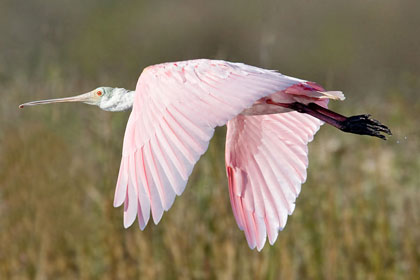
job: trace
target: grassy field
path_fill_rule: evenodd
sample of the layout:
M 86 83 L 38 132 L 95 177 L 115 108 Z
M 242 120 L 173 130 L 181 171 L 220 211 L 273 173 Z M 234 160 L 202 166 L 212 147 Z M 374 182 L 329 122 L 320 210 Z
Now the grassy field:
M 144 1 L 132 2 L 93 1 L 89 4 L 79 1 L 3 1 L 0 5 L 0 37 L 5 38 L 0 48 L 0 279 L 324 279 L 420 279 L 420 128 L 418 116 L 420 109 L 420 38 L 414 29 L 420 26 L 419 5 L 417 1 L 353 1 L 349 7 L 345 1 L 327 1 L 323 4 L 266 1 L 260 6 L 251 1 L 222 3 L 215 1 L 199 4 L 189 0 L 176 5 L 168 0 L 156 5 Z M 323 126 L 310 145 L 308 178 L 296 203 L 296 209 L 274 246 L 266 245 L 261 252 L 249 250 L 243 233 L 237 227 L 230 207 L 224 163 L 225 126 L 218 128 L 208 150 L 195 168 L 185 191 L 157 226 L 150 224 L 143 233 L 135 226 L 123 230 L 122 208 L 114 209 L 112 204 L 125 126 L 129 113 L 109 113 L 87 105 L 69 104 L 18 110 L 18 104 L 30 100 L 79 94 L 100 85 L 133 88 L 142 68 L 149 64 L 198 57 L 217 58 L 238 61 L 279 70 L 284 73 L 319 82 L 329 89 L 343 90 L 347 101 L 330 103 L 330 108 L 347 115 L 370 113 L 391 128 L 394 135 L 387 141 L 342 133 L 331 127 Z

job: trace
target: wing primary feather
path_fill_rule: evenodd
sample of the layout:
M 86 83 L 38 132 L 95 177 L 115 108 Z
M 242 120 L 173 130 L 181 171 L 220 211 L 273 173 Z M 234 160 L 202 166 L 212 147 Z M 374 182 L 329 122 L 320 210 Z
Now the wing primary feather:
M 276 194 L 279 194 L 275 187 L 279 184 L 272 183 L 274 184 L 268 184 L 264 175 L 268 175 L 263 173 L 261 169 L 260 170 L 259 164 L 255 157 L 253 157 L 252 160 L 254 164 L 250 165 L 251 169 L 249 171 L 259 177 L 261 182 L 258 185 L 256 182 L 252 185 L 257 188 L 261 188 L 261 194 L 263 197 L 263 205 L 269 206 L 270 208 L 275 207 L 270 213 L 274 212 L 274 216 L 271 213 L 270 217 L 277 217 L 275 218 L 279 219 L 281 213 L 276 204 L 273 198 L 277 198 L 280 197 L 283 202 L 287 205 L 287 201 L 284 196 Z M 272 171 L 270 165 L 269 167 L 266 163 L 262 163 L 265 164 L 260 166 L 266 166 L 265 173 Z M 264 212 L 267 213 L 267 207 L 265 207 Z M 274 190 L 276 193 L 274 194 Z
M 245 210 L 246 223 L 248 227 L 249 232 L 249 236 L 251 244 L 251 248 L 253 249 L 255 248 L 257 243 L 256 237 L 257 233 L 256 235 L 257 228 L 256 230 L 255 224 L 253 220 L 253 214 L 252 216 L 253 211 L 246 210 L 246 207 Z
M 128 188 L 129 188 L 128 197 L 128 208 L 127 210 L 124 214 L 124 225 L 126 228 L 130 226 L 134 223 L 138 210 L 137 208 L 138 204 L 138 193 L 137 178 L 135 168 L 135 155 L 131 155 L 128 159 L 129 183 L 130 181 Z
M 284 205 L 288 211 L 290 215 L 294 208 L 289 206 L 289 200 L 295 200 L 295 196 L 292 194 L 287 195 L 284 190 L 288 188 L 286 184 L 284 189 L 282 186 L 284 184 L 276 183 L 274 182 L 278 182 L 273 172 L 273 166 L 265 159 L 266 155 L 265 150 L 268 153 L 270 146 L 265 146 L 263 143 L 262 146 L 257 153 L 250 155 L 250 161 L 248 165 L 251 169 L 250 172 L 255 175 L 250 179 L 255 178 L 260 178 L 260 182 L 254 182 L 253 186 L 261 185 L 261 188 L 255 188 L 260 189 L 265 189 L 267 194 L 273 194 L 272 193 L 272 188 L 267 187 L 272 184 L 268 184 L 267 179 L 270 179 L 274 186 L 279 184 L 279 188 L 280 192 L 277 192 L 278 196 L 283 200 Z M 258 137 L 249 131 L 246 135 L 255 142 L 258 140 L 254 137 Z M 264 127 L 255 128 L 252 131 L 264 130 Z M 264 172 L 259 166 L 264 166 Z M 258 156 L 261 152 L 265 156 Z M 272 199 L 270 204 L 275 205 Z M 268 195 L 267 199 L 272 196 Z M 269 139 L 274 138 L 272 137 L 268 137 Z M 273 177 L 275 178 L 273 182 Z M 277 213 L 280 215 L 280 212 Z M 273 161 L 276 162 L 276 160 Z
M 262 174 L 258 173 L 257 164 L 255 161 L 254 156 L 252 155 L 249 160 L 248 164 L 250 168 L 249 172 L 253 175 L 249 177 L 250 184 L 249 189 L 253 192 L 254 204 L 254 212 L 258 214 L 261 218 L 264 214 L 264 197 L 262 193 L 262 187 L 266 187 L 266 183 Z
M 250 230 L 250 228 L 247 216 L 246 215 L 246 211 L 244 208 L 243 204 L 243 200 L 240 196 L 238 203 L 239 201 L 239 207 L 244 223 L 244 231 L 248 245 L 251 249 L 255 248 L 253 241 L 252 234 Z
M 228 182 L 229 188 L 228 186 L 232 210 L 234 214 L 235 219 L 240 229 L 243 230 L 243 223 L 242 218 L 239 214 L 239 210 L 237 206 L 237 201 L 236 203 L 237 196 L 235 193 L 235 185 L 234 172 L 232 167 L 231 166 L 227 166 Z
M 307 147 L 307 142 L 302 139 L 303 138 L 298 138 L 300 140 L 295 140 L 297 139 L 298 135 L 291 130 L 283 121 L 278 121 L 280 122 L 274 123 L 272 124 L 273 128 L 278 129 L 281 133 L 282 137 L 277 140 L 283 141 L 290 149 L 292 149 L 296 156 L 298 156 L 299 160 L 303 162 L 305 166 L 308 162 L 307 155 L 308 152 Z M 273 133 L 275 133 L 274 130 Z
M 160 140 L 157 139 L 157 144 L 159 148 L 163 155 L 163 150 L 162 145 L 165 145 L 165 151 L 168 151 L 167 154 L 170 157 L 163 157 L 170 169 L 173 176 L 173 178 L 174 182 L 173 182 L 172 186 L 174 190 L 177 195 L 181 195 L 186 185 L 187 181 L 188 180 L 184 179 L 180 171 L 179 170 L 180 167 L 176 167 L 175 164 L 176 164 L 171 157 L 175 157 L 177 156 L 173 154 L 172 149 L 169 144 L 165 143 L 162 144 Z M 187 171 L 185 171 L 186 176 L 188 176 Z
M 275 177 L 276 175 L 277 180 L 281 185 L 288 186 L 290 187 L 296 197 L 299 195 L 301 182 L 298 177 L 296 177 L 290 178 L 289 174 L 295 174 L 297 170 L 294 170 L 292 166 L 285 164 L 280 165 L 280 164 L 276 162 L 278 161 L 278 157 L 274 156 L 274 154 L 268 151 L 264 151 L 264 155 L 266 156 L 268 163 L 269 161 L 270 166 L 278 172 L 274 173 Z
M 180 153 L 185 159 L 189 161 L 190 164 L 194 164 L 196 159 L 195 159 L 193 154 L 192 153 L 186 146 L 171 126 L 166 118 L 164 118 L 163 124 L 165 129 L 166 135 L 180 152 Z
M 150 196 L 152 215 L 153 220 L 156 225 L 160 220 L 163 214 L 164 209 L 163 204 L 163 203 L 160 198 L 156 185 L 154 183 L 151 173 L 150 169 L 151 167 L 150 159 L 146 156 L 148 155 L 147 151 L 144 150 L 148 148 L 148 146 L 143 146 L 141 150 L 141 155 L 143 162 L 143 168 Z
M 118 207 L 121 206 L 124 201 L 126 197 L 128 182 L 128 175 L 125 173 L 127 172 L 124 165 L 124 158 L 122 158 L 120 166 L 120 169 L 117 181 L 117 185 L 114 198 L 114 204 L 113 202 L 114 207 Z
M 258 226 L 258 224 L 256 220 L 255 213 L 256 212 L 251 212 L 250 215 L 250 220 L 252 225 L 254 229 L 254 235 L 253 237 L 255 241 L 255 246 L 256 246 L 258 251 L 260 251 L 259 249 L 260 237 L 261 239 L 260 232 Z
M 157 161 L 159 162 L 163 169 L 169 181 L 170 186 L 172 187 L 174 191 L 178 194 L 177 191 L 179 182 L 179 179 L 177 179 L 172 166 L 169 165 L 172 163 L 169 163 L 167 157 L 164 156 L 159 141 L 155 135 L 155 138 L 151 140 L 152 149 L 154 150 L 156 157 Z
M 254 222 L 255 222 L 258 234 L 256 238 L 257 238 L 257 250 L 260 251 L 261 251 L 266 241 L 267 231 L 264 221 L 264 217 L 258 217 L 254 212 Z
M 137 202 L 138 204 L 137 208 L 138 210 L 137 217 L 138 215 L 138 220 L 139 228 L 142 230 L 144 230 L 147 224 L 147 221 L 144 220 L 144 216 L 142 212 L 142 208 L 141 207 L 139 199 Z
M 175 193 L 170 184 L 165 172 L 163 170 L 159 162 L 155 158 L 155 153 L 152 152 L 152 150 L 150 142 L 149 143 L 150 157 L 152 164 L 152 176 L 155 183 L 158 187 L 158 189 L 164 208 L 165 211 L 169 210 L 173 203 L 175 198 Z
M 130 183 L 131 178 L 129 182 L 127 190 L 126 205 L 124 213 L 124 227 L 127 228 L 132 225 L 135 220 L 137 213 L 137 199 L 134 188 L 134 187 L 131 181 Z
M 305 163 L 300 160 L 290 149 L 287 145 L 286 145 L 279 139 L 274 140 L 268 137 L 267 136 L 264 140 L 267 144 L 268 146 L 272 147 L 272 151 L 277 153 L 280 157 L 280 155 L 285 159 L 283 163 L 284 166 L 291 166 L 293 170 L 294 168 L 295 173 L 300 175 L 302 170 L 306 170 L 307 165 L 306 167 Z M 280 151 L 276 151 L 276 149 L 280 149 Z M 303 176 L 301 176 L 302 178 L 303 180 Z
M 203 149 L 198 141 L 194 139 L 188 131 L 178 122 L 168 110 L 167 113 L 168 113 L 168 117 L 166 121 L 171 123 L 172 130 L 179 140 L 180 139 L 181 139 L 188 143 L 189 147 L 190 147 L 199 155 L 200 155 L 204 152 Z M 175 133 L 176 130 L 179 133 Z M 194 159 L 195 161 L 198 159 Z
M 187 181 L 188 177 L 188 172 L 185 167 L 184 165 L 178 157 L 177 153 L 174 150 L 169 142 L 165 132 L 163 131 L 162 127 L 159 127 L 156 132 L 157 139 L 162 139 L 159 141 L 164 141 L 165 144 L 163 148 L 167 154 L 168 158 L 172 161 L 174 167 L 176 168 L 182 179 L 182 180 Z
M 136 172 L 138 181 L 139 191 L 139 202 L 145 225 L 144 224 L 145 227 L 148 222 L 150 217 L 151 203 L 151 197 L 150 192 L 148 188 L 146 179 L 144 173 L 143 161 L 141 153 L 141 150 L 137 150 L 135 153 Z M 140 224 L 140 228 L 142 228 L 141 226 Z
M 268 221 L 267 216 L 264 219 L 265 225 L 266 223 L 267 233 L 270 245 L 273 245 L 277 238 L 279 229 L 279 225 L 278 220 L 275 219 L 274 221 Z
M 150 142 L 144 147 L 146 148 L 145 155 L 145 160 L 147 163 L 148 168 L 150 171 L 151 176 L 149 177 L 149 181 L 151 186 L 157 193 L 159 200 L 165 209 L 167 204 L 168 204 L 167 200 L 165 196 L 165 192 L 163 189 L 162 183 L 156 165 L 154 161 L 153 154 L 151 150 Z M 153 183 L 150 182 L 153 181 Z
M 287 211 L 289 215 L 293 213 L 294 207 L 293 205 L 296 197 L 290 190 L 286 193 L 289 188 L 293 188 L 293 185 L 286 184 L 282 184 L 278 181 L 276 176 L 274 172 L 273 173 L 273 168 L 268 161 L 264 157 L 266 156 L 265 155 L 258 157 L 259 161 L 256 165 L 257 172 L 258 172 L 265 178 L 271 182 L 272 182 L 271 186 L 272 187 L 267 187 L 267 191 L 272 195 L 275 193 L 277 195 L 273 196 L 277 198 L 279 197 L 283 202 L 283 206 Z M 262 175 L 262 171 L 259 166 L 264 166 L 268 167 L 264 169 L 264 175 Z M 277 208 L 278 217 L 283 216 L 281 211 Z M 268 182 L 266 180 L 266 185 L 268 186 Z
M 250 173 L 254 174 L 250 179 L 254 188 L 258 189 L 261 193 L 262 199 L 264 203 L 260 205 L 267 205 L 267 201 L 269 201 L 268 206 L 273 205 L 276 209 L 275 213 L 275 217 L 279 218 L 281 213 L 275 203 L 272 197 L 282 197 L 281 195 L 274 195 L 273 192 L 277 189 L 273 189 L 276 184 L 271 188 L 266 180 L 266 176 L 264 176 L 265 173 L 273 171 L 273 166 L 269 165 L 267 161 L 263 159 L 265 161 L 257 160 L 259 159 L 258 155 L 267 151 L 268 147 L 262 143 L 260 144 L 261 148 L 255 153 L 250 153 L 248 161 L 248 165 L 250 169 Z M 264 127 L 256 127 L 256 125 L 253 129 L 249 129 L 245 132 L 250 139 L 253 143 L 257 143 L 261 141 L 261 137 L 252 132 L 264 131 Z M 252 123 L 253 118 L 246 117 L 249 121 L 247 122 L 248 126 Z M 283 202 L 287 204 L 285 197 L 283 197 Z M 264 166 L 265 172 L 259 167 Z M 257 182 L 257 178 L 260 180 Z M 275 193 L 279 194 L 278 192 Z

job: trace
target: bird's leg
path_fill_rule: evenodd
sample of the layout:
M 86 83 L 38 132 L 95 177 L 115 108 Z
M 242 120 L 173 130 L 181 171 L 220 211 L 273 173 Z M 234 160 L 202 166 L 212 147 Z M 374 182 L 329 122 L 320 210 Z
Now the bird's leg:
M 290 103 L 280 103 L 270 100 L 266 100 L 267 104 L 275 105 L 297 111 L 301 113 L 306 113 L 327 123 L 345 132 L 363 135 L 368 135 L 377 137 L 386 140 L 386 137 L 382 133 L 392 135 L 391 130 L 386 126 L 374 119 L 370 118 L 370 115 L 366 114 L 347 117 L 327 109 L 315 103 L 310 103 L 306 105 L 298 102 Z

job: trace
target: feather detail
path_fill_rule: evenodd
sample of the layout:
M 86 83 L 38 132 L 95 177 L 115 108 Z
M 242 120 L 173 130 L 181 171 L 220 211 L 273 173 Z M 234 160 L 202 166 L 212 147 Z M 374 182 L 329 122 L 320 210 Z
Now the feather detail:
M 240 229 L 244 231 L 249 247 L 262 250 L 267 238 L 272 245 L 278 236 L 278 231 L 284 228 L 288 217 L 294 210 L 296 197 L 300 192 L 300 185 L 306 180 L 307 154 L 307 143 L 312 139 L 322 122 L 303 114 L 291 112 L 274 115 L 245 116 L 240 113 L 251 108 L 261 98 L 272 96 L 291 102 L 297 98 L 317 99 L 316 103 L 323 104 L 322 99 L 344 99 L 342 92 L 334 91 L 329 92 L 314 83 L 283 75 L 277 72 L 237 63 L 202 59 L 172 63 L 166 63 L 147 67 L 140 76 L 135 92 L 133 108 L 125 133 L 122 157 L 113 206 L 117 207 L 124 203 L 124 227 L 130 226 L 138 215 L 139 228 L 143 230 L 149 221 L 151 212 L 155 225 L 159 222 L 164 212 L 169 210 L 177 195 L 181 195 L 195 164 L 206 150 L 216 127 L 228 123 L 226 147 L 226 167 L 229 185 L 229 195 L 234 215 Z
M 283 229 L 287 221 L 287 217 L 293 213 L 296 199 L 300 191 L 300 186 L 306 179 L 307 157 L 307 144 L 319 128 L 322 122 L 310 116 L 296 112 L 289 112 L 280 114 L 251 116 L 240 115 L 229 121 L 226 144 L 226 163 L 232 208 L 239 228 L 245 230 L 245 236 L 251 248 L 262 249 L 267 236 L 271 245 L 275 242 L 279 230 Z M 243 216 L 238 215 L 237 200 L 242 201 L 241 205 L 245 212 Z M 239 180 L 243 183 L 243 190 L 239 191 L 236 184 Z

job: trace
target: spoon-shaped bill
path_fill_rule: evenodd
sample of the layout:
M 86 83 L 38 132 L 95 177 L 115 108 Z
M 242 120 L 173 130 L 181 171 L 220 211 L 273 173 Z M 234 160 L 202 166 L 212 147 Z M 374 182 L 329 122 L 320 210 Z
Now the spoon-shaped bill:
M 95 97 L 93 93 L 89 92 L 87 93 L 75 96 L 62 98 L 51 99 L 41 100 L 24 103 L 19 105 L 19 108 L 23 108 L 27 106 L 32 106 L 39 105 L 56 103 L 69 102 L 82 102 L 91 103 L 95 101 L 94 99 Z

